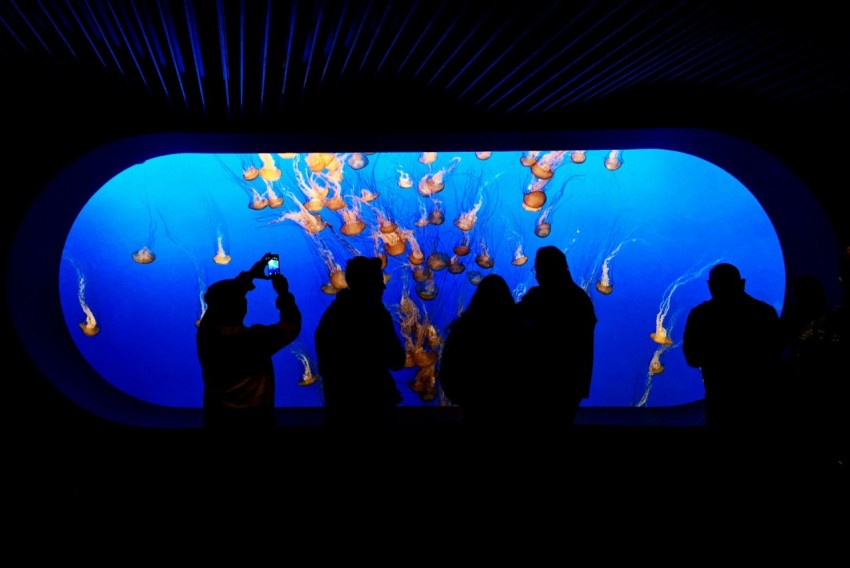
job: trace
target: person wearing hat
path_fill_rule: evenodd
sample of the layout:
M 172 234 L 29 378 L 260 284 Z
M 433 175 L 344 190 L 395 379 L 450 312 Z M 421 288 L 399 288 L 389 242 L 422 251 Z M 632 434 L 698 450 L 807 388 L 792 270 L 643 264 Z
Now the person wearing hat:
M 276 426 L 274 409 L 275 395 L 275 378 L 272 356 L 297 338 L 301 330 L 302 315 L 289 288 L 287 279 L 281 274 L 267 275 L 264 269 L 271 254 L 267 253 L 248 270 L 242 272 L 234 278 L 218 281 L 209 286 L 204 296 L 207 308 L 199 324 L 196 336 L 198 357 L 201 365 L 204 384 L 203 407 L 205 428 L 215 431 L 270 430 Z M 280 313 L 279 321 L 272 324 L 255 324 L 247 327 L 244 322 L 248 307 L 247 293 L 255 288 L 256 279 L 269 280 L 277 294 L 275 304 Z
M 345 272 L 347 287 L 339 291 L 322 316 L 315 332 L 315 341 L 318 371 L 322 381 L 325 406 L 325 425 L 331 428 L 357 426 L 387 426 L 393 423 L 394 408 L 403 400 L 391 371 L 404 369 L 407 353 L 396 331 L 392 316 L 383 303 L 385 285 L 381 259 L 373 257 L 356 256 L 347 261 Z

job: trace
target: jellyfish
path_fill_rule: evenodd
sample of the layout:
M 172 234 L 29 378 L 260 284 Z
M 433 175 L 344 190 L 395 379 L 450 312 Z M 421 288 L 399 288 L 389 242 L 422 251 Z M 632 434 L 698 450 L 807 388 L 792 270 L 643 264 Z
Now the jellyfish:
M 475 263 L 480 267 L 484 269 L 494 268 L 495 260 L 491 254 L 485 238 L 482 237 L 479 242 L 479 252 L 475 259 Z
M 89 337 L 93 337 L 100 332 L 100 327 L 92 311 L 86 301 L 85 293 L 86 291 L 86 278 L 80 266 L 74 259 L 66 255 L 64 257 L 71 263 L 75 270 L 77 278 L 77 296 L 79 304 L 86 317 L 85 321 L 79 323 L 79 326 L 85 336 Z
M 157 224 L 154 218 L 147 195 L 146 194 L 145 199 L 147 207 L 149 220 L 148 229 L 148 236 L 147 243 L 139 249 L 132 253 L 132 257 L 134 261 L 140 264 L 151 264 L 157 257 L 151 249 L 154 245 L 156 234 Z
M 431 365 L 426 367 L 420 367 L 415 376 L 409 383 L 410 388 L 419 395 L 420 400 L 424 402 L 431 402 L 436 398 L 437 394 L 435 365 Z
M 447 268 L 450 259 L 447 254 L 439 251 L 435 251 L 430 254 L 426 260 L 426 263 L 429 268 L 436 271 L 439 271 Z
M 586 160 L 586 150 L 575 150 L 569 152 L 570 156 L 570 160 L 575 164 L 583 164 Z
M 255 180 L 259 175 L 259 170 L 253 160 L 253 155 L 243 155 L 241 159 L 242 163 L 242 179 L 249 182 Z
M 262 162 L 262 165 L 259 169 L 258 173 L 260 178 L 268 182 L 273 182 L 280 179 L 282 172 L 276 165 L 272 154 L 268 153 L 260 153 L 259 156 Z
M 553 151 L 542 156 L 529 166 L 533 176 L 541 180 L 548 180 L 552 178 L 557 168 L 563 160 L 565 151 Z
M 221 227 L 218 228 L 216 242 L 216 252 L 213 258 L 214 262 L 219 265 L 228 265 L 232 260 L 225 250 L 224 245 L 224 235 Z
M 422 228 L 428 226 L 430 223 L 429 215 L 426 207 L 423 201 L 420 200 L 418 203 L 419 212 L 419 216 L 413 223 L 414 227 Z
M 431 279 L 423 282 L 417 282 L 414 288 L 417 295 L 420 299 L 428 301 L 435 299 L 439 290 L 435 280 Z
M 415 282 L 423 282 L 434 278 L 434 273 L 431 268 L 424 264 L 422 265 L 412 265 L 412 276 Z
M 400 256 L 406 250 L 407 242 L 404 234 L 402 231 L 396 230 L 396 231 L 388 233 L 381 231 L 377 232 L 384 245 L 384 252 L 390 256 Z
M 340 233 L 346 236 L 356 236 L 362 233 L 366 227 L 366 222 L 363 220 L 361 212 L 361 202 L 357 196 L 353 196 L 352 205 L 338 210 L 338 212 L 342 217 L 342 223 L 340 227 Z
M 604 165 L 607 170 L 612 171 L 618 170 L 622 166 L 623 162 L 621 152 L 621 150 L 611 150 L 607 155 L 604 160 Z
M 462 263 L 458 255 L 455 255 L 450 258 L 447 268 L 447 271 L 452 274 L 459 274 L 465 271 L 465 264 Z
M 320 185 L 318 181 L 323 181 L 323 178 L 314 174 L 310 176 L 308 180 L 299 169 L 299 159 L 297 156 L 293 161 L 293 169 L 297 185 L 305 198 L 303 206 L 307 211 L 315 213 L 324 208 L 330 189 L 327 183 Z
M 604 295 L 608 295 L 612 293 L 613 289 L 613 284 L 610 277 L 610 264 L 611 262 L 626 242 L 631 241 L 633 242 L 637 240 L 633 238 L 622 242 L 603 260 L 601 267 L 601 274 L 600 278 L 596 283 L 596 289 Z
M 522 242 L 519 242 L 516 247 L 512 257 L 511 264 L 515 266 L 522 266 L 526 264 L 528 260 L 528 256 L 524 253 L 523 248 Z
M 673 341 L 669 336 L 667 329 L 664 326 L 665 319 L 669 312 L 673 293 L 681 286 L 694 280 L 720 260 L 719 259 L 704 266 L 698 270 L 686 273 L 678 278 L 667 287 L 663 295 L 659 310 L 656 317 L 655 331 L 649 335 L 652 340 L 661 345 L 672 345 Z
M 522 154 L 520 158 L 520 163 L 526 167 L 530 167 L 537 162 L 537 158 L 539 155 L 539 151 L 529 151 Z
M 661 374 L 664 370 L 664 366 L 661 362 L 661 356 L 664 352 L 673 347 L 672 344 L 663 344 L 656 349 L 650 361 L 647 374 L 644 385 L 644 391 L 640 399 L 635 406 L 640 407 L 645 407 L 648 401 L 649 395 L 653 385 L 654 376 Z
M 319 213 L 310 212 L 297 198 L 292 192 L 287 191 L 286 194 L 290 199 L 299 208 L 294 211 L 289 211 L 270 221 L 268 224 L 274 224 L 289 220 L 294 222 L 300 226 L 308 233 L 315 234 L 320 232 L 330 225 L 327 221 L 324 221 Z
M 400 232 L 406 241 L 410 244 L 411 250 L 408 256 L 408 261 L 413 265 L 422 265 L 425 261 L 425 256 L 420 247 L 416 239 L 412 230 L 400 229 Z
M 490 158 L 492 154 L 492 152 L 487 151 L 483 151 L 481 152 L 475 152 L 476 157 L 480 160 L 486 160 Z
M 291 348 L 292 352 L 302 365 L 303 369 L 302 375 L 297 384 L 300 386 L 309 386 L 315 384 L 319 381 L 319 377 L 316 371 L 316 364 L 302 347 Z
M 551 213 L 551 206 L 541 212 L 535 222 L 534 233 L 537 237 L 543 238 L 547 237 L 551 232 L 551 224 L 549 221 L 549 217 Z
M 483 278 L 483 274 L 476 270 L 467 272 L 467 277 L 470 283 L 477 287 Z
M 548 182 L 548 180 L 533 180 L 526 188 L 523 192 L 523 197 L 522 206 L 526 211 L 533 212 L 541 211 L 547 200 L 547 196 L 544 190 L 545 186 Z
M 284 199 L 274 188 L 273 182 L 266 182 L 265 202 L 268 207 L 273 208 L 277 208 L 283 205 Z M 262 204 L 262 195 L 259 201 L 255 200 L 255 201 L 258 206 Z M 258 208 L 252 206 L 252 210 Z M 262 206 L 259 207 L 261 210 Z
M 430 197 L 441 191 L 445 188 L 445 183 L 444 176 L 455 168 L 460 161 L 460 157 L 454 157 L 451 162 L 450 165 L 435 172 L 424 175 L 420 180 L 417 187 L 420 195 L 424 197 Z
M 341 166 L 338 161 L 337 155 L 333 153 L 308 153 L 304 159 L 312 173 L 318 173 L 325 169 L 334 170 L 339 170 Z
M 407 189 L 411 188 L 413 185 L 413 181 L 409 174 L 401 169 L 400 166 L 397 170 L 399 176 L 397 182 L 397 184 L 400 188 Z
M 194 267 L 197 275 L 199 310 L 199 314 L 195 321 L 195 326 L 198 327 L 207 310 L 207 305 L 204 299 L 206 288 L 206 281 L 203 268 L 196 255 L 191 251 L 179 240 L 175 236 L 170 230 L 161 212 L 158 212 L 162 222 L 162 226 L 168 238 L 180 249 L 184 252 Z
M 428 165 L 432 164 L 437 160 L 438 154 L 437 152 L 422 152 L 419 157 L 418 160 L 421 164 Z
M 471 250 L 469 239 L 469 233 L 466 231 L 464 231 L 459 239 L 453 247 L 453 251 L 456 256 L 465 256 L 469 254 Z
M 368 158 L 364 153 L 356 152 L 351 154 L 348 158 L 347 162 L 350 167 L 355 170 L 359 170 L 369 164 Z
M 481 208 L 483 203 L 483 191 L 479 191 L 478 199 L 475 203 L 472 208 L 465 212 L 461 212 L 454 220 L 454 225 L 462 231 L 467 232 L 471 231 L 474 227 L 478 219 L 477 215 Z

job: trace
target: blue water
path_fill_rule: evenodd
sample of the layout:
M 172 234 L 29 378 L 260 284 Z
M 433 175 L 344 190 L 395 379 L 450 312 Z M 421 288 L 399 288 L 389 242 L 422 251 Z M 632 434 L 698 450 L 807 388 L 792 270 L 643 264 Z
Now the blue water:
M 373 255 L 384 248 L 372 235 L 382 217 L 411 232 L 404 255 L 388 257 L 385 303 L 394 314 L 406 294 L 441 334 L 476 289 L 469 275 L 496 272 L 505 277 L 519 298 L 534 281 L 531 269 L 536 248 L 553 244 L 565 250 L 575 279 L 591 294 L 598 318 L 594 375 L 588 406 L 669 406 L 700 400 L 704 394 L 699 371 L 684 364 L 680 343 L 687 311 L 708 297 L 706 269 L 721 260 L 739 266 L 749 293 L 781 309 L 785 285 L 782 251 L 770 220 L 751 192 L 727 172 L 698 157 L 668 150 L 632 149 L 619 153 L 620 167 L 611 171 L 603 165 L 609 151 L 587 151 L 585 163 L 573 163 L 569 152 L 540 151 L 535 158 L 555 174 L 543 184 L 521 160 L 528 152 L 494 152 L 487 159 L 472 152 L 439 152 L 431 164 L 421 163 L 419 153 L 377 153 L 365 156 L 369 163 L 358 170 L 347 163 L 352 154 L 337 154 L 337 164 L 312 173 L 305 153 L 290 158 L 268 153 L 281 178 L 269 184 L 274 195 L 284 197 L 281 207 L 250 208 L 256 196 L 269 195 L 262 176 L 246 182 L 243 170 L 264 165 L 259 154 L 185 154 L 160 156 L 125 170 L 101 187 L 80 212 L 66 240 L 58 284 L 65 321 L 82 355 L 98 373 L 120 390 L 146 402 L 173 407 L 201 407 L 202 381 L 195 346 L 196 323 L 205 308 L 202 297 L 207 285 L 247 269 L 266 252 L 276 252 L 305 318 L 300 338 L 275 356 L 278 406 L 321 406 L 321 382 L 299 386 L 307 364 L 315 371 L 313 332 L 321 314 L 334 298 L 323 290 L 333 269 L 355 254 Z M 342 214 L 324 207 L 317 213 L 330 225 L 313 235 L 286 214 L 300 211 L 312 187 L 329 187 L 329 198 L 336 192 L 335 181 L 350 210 L 357 202 L 367 229 L 355 237 L 341 234 Z M 436 297 L 426 301 L 417 295 L 409 254 L 417 247 L 427 256 L 436 251 L 453 257 L 453 248 L 466 233 L 473 251 L 459 260 L 467 267 L 461 274 L 433 271 Z M 276 321 L 271 284 L 259 280 L 249 299 L 248 324 Z M 406 406 L 445 405 L 444 398 L 423 396 L 409 387 L 417 367 L 395 373 Z M 547 198 L 538 212 L 523 209 L 523 197 L 536 182 Z M 441 172 L 445 186 L 438 192 L 419 192 L 420 179 Z M 488 270 L 473 261 L 483 245 L 496 264 Z M 660 324 L 674 343 L 664 348 L 650 338 Z M 531 358 L 538 355 L 535 337 L 514 347 Z M 467 219 L 475 210 L 475 224 L 465 233 L 453 223 L 459 215 Z M 132 255 L 146 248 L 156 256 L 152 263 L 139 264 Z M 446 216 L 443 224 L 425 223 L 435 208 Z M 534 234 L 542 219 L 552 224 L 548 237 Z M 612 289 L 606 296 L 595 287 L 606 274 Z M 369 204 L 356 201 L 364 189 L 379 196 Z M 662 373 L 650 374 L 649 366 L 654 357 L 664 366 Z M 233 259 L 226 265 L 212 259 L 220 252 Z M 530 260 L 520 267 L 510 261 L 523 254 Z M 400 187 L 399 178 L 410 177 L 413 187 Z M 88 336 L 83 329 L 87 323 L 99 331 Z M 537 376 L 521 376 L 516 381 L 539 381 Z M 356 361 L 352 361 L 352 380 L 356 380 Z

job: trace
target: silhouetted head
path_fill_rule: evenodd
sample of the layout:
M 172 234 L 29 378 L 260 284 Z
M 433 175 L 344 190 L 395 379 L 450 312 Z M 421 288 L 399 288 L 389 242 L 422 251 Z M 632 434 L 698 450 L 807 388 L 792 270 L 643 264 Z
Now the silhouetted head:
M 356 256 L 348 260 L 345 271 L 345 278 L 349 288 L 356 293 L 370 295 L 381 296 L 385 288 L 384 276 L 382 268 L 382 263 L 380 259 L 376 257 Z
M 204 296 L 204 300 L 207 305 L 207 309 L 204 315 L 204 319 L 215 323 L 236 325 L 242 323 L 247 312 L 248 303 L 246 296 L 245 284 L 232 279 L 217 281 L 209 286 Z
M 544 286 L 550 283 L 558 283 L 571 278 L 566 256 L 564 252 L 558 248 L 550 245 L 538 248 L 535 258 L 534 268 L 537 280 L 540 285 Z
M 507 310 L 513 309 L 515 302 L 510 289 L 507 283 L 503 277 L 497 274 L 489 274 L 480 281 L 472 297 L 465 313 L 472 314 L 504 315 Z
M 714 266 L 709 273 L 708 287 L 713 298 L 726 298 L 736 296 L 744 291 L 745 281 L 741 276 L 737 267 L 728 263 L 721 263 Z

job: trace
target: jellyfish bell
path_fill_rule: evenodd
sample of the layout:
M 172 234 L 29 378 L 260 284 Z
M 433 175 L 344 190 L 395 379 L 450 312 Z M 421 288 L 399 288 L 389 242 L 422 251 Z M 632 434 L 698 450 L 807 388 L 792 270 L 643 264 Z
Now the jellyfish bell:
M 511 264 L 515 266 L 522 266 L 526 264 L 528 260 L 528 256 L 524 254 L 520 254 L 516 256 L 511 260 Z
M 132 257 L 135 262 L 141 264 L 150 264 L 156 259 L 156 255 L 146 246 L 132 253 Z
M 422 368 L 430 367 L 435 364 L 438 358 L 438 353 L 432 351 L 428 351 L 423 348 L 416 348 L 411 355 L 411 358 L 415 366 Z
M 598 281 L 595 286 L 597 291 L 604 295 L 610 295 L 613 290 L 613 285 L 609 284 L 605 284 L 603 281 Z
M 450 260 L 447 254 L 440 252 L 435 251 L 429 255 L 426 262 L 428 267 L 432 270 L 438 271 L 446 268 Z
M 543 180 L 547 180 L 551 179 L 554 175 L 554 171 L 549 167 L 545 164 L 541 164 L 540 162 L 534 162 L 530 167 L 531 173 L 537 178 Z
M 412 276 L 415 282 L 420 283 L 434 278 L 434 273 L 429 267 L 425 265 L 415 266 L 412 271 Z
M 452 274 L 459 274 L 465 271 L 465 264 L 461 263 L 457 255 L 451 258 L 447 267 L 447 271 Z
M 395 257 L 403 254 L 406 249 L 407 244 L 405 240 L 400 239 L 395 242 L 388 242 L 384 244 L 384 249 L 387 255 Z
M 464 256 L 468 255 L 471 251 L 471 250 L 467 237 L 462 240 L 453 247 L 453 252 L 458 256 Z
M 93 337 L 99 333 L 100 329 L 99 325 L 93 325 L 87 322 L 80 322 L 79 326 L 85 336 Z
M 438 152 L 422 152 L 417 160 L 422 164 L 429 165 L 435 162 L 438 156 Z
M 330 275 L 330 283 L 335 289 L 340 290 L 347 288 L 348 286 L 345 276 L 345 272 L 341 268 L 333 271 Z
M 408 259 L 411 264 L 415 266 L 422 265 L 425 261 L 425 256 L 421 251 L 415 250 L 408 255 Z
M 222 252 L 218 252 L 213 258 L 214 263 L 221 265 L 226 265 L 230 263 L 232 259 L 230 256 Z
M 537 164 L 536 155 L 524 155 L 520 157 L 520 162 L 523 166 L 528 167 L 532 167 L 530 166 Z
M 476 157 L 480 160 L 486 160 L 490 158 L 492 154 L 492 152 L 486 151 L 482 152 L 475 152 Z
M 480 272 L 476 271 L 471 271 L 467 273 L 467 277 L 470 283 L 477 287 L 483 278 L 483 276 Z
M 661 345 L 673 345 L 673 340 L 667 335 L 666 330 L 661 329 L 656 332 L 650 333 L 650 338 L 655 342 Z
M 438 292 L 438 288 L 434 280 L 430 279 L 416 284 L 414 288 L 416 293 L 419 298 L 426 301 L 430 301 L 436 298 Z
M 340 233 L 346 236 L 356 236 L 360 234 L 365 230 L 366 226 L 366 222 L 360 219 L 353 220 L 348 220 L 343 223 L 340 228 Z
M 534 190 L 524 194 L 522 206 L 525 210 L 533 212 L 539 211 L 547 201 L 547 197 L 545 192 L 541 190 Z
M 373 201 L 379 197 L 379 192 L 373 192 L 367 189 L 362 189 L 361 192 L 360 199 L 365 203 L 369 203 Z
M 656 360 L 653 360 L 650 364 L 649 369 L 649 373 L 653 375 L 657 375 L 662 373 L 665 369 L 663 364 Z
M 324 284 L 320 286 L 321 291 L 327 295 L 335 295 L 340 291 L 329 282 Z
M 445 188 L 445 183 L 440 172 L 436 174 L 423 176 L 418 185 L 418 191 L 421 196 L 428 197 L 440 192 Z
M 343 209 L 348 206 L 344 199 L 341 195 L 335 195 L 325 201 L 324 206 L 331 210 L 336 211 Z
M 259 169 L 255 166 L 251 165 L 243 169 L 242 176 L 245 181 L 252 181 L 256 179 L 260 174 Z
M 570 152 L 570 158 L 573 163 L 578 164 L 583 164 L 586 160 L 586 151 L 582 150 L 576 150 Z
M 475 257 L 475 263 L 480 267 L 484 269 L 489 269 L 493 267 L 495 263 L 494 259 L 489 254 L 485 253 L 481 253 Z
M 543 221 L 536 225 L 534 229 L 534 234 L 540 238 L 544 238 L 548 236 L 551 232 L 551 223 Z
M 361 169 L 367 165 L 368 165 L 369 161 L 367 157 L 364 153 L 355 152 L 350 155 L 347 161 L 348 164 L 352 169 L 357 170 Z
M 612 171 L 618 170 L 622 166 L 623 162 L 620 150 L 611 150 L 604 160 L 604 165 L 607 170 Z
M 300 386 L 309 386 L 313 384 L 317 381 L 317 376 L 313 373 L 306 369 L 301 378 L 297 384 Z

